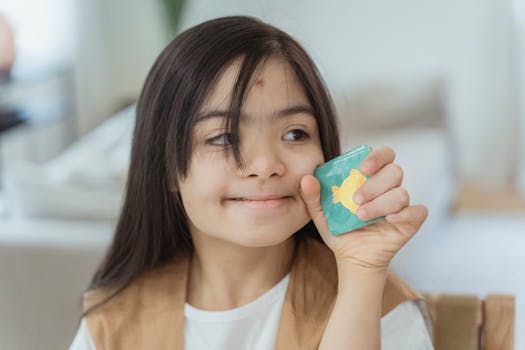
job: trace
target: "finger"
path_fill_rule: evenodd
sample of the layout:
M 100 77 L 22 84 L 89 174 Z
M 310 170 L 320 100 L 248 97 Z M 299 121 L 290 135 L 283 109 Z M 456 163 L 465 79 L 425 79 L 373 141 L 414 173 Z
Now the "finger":
M 360 171 L 366 175 L 372 175 L 376 173 L 380 169 L 387 164 L 392 163 L 395 159 L 395 153 L 393 149 L 387 146 L 383 146 L 376 149 L 373 149 L 367 157 L 363 161 L 360 166 Z
M 301 192 L 300 190 L 301 196 L 312 219 L 316 227 L 322 236 L 327 235 L 329 231 L 326 219 L 320 200 L 320 183 L 314 176 L 310 175 L 305 175 L 301 180 L 300 186 Z
M 402 184 L 404 173 L 402 168 L 398 165 L 394 163 L 390 163 L 379 170 L 375 175 L 370 178 L 358 188 L 353 195 L 353 199 L 356 204 L 361 205 L 370 201 L 382 194 L 394 188 L 398 187 Z
M 396 187 L 379 196 L 373 200 L 360 207 L 356 213 L 359 218 L 364 221 L 371 220 L 378 217 L 396 213 L 409 206 L 410 197 L 408 191 L 400 187 Z
M 385 217 L 386 221 L 390 223 L 395 225 L 404 235 L 410 237 L 416 233 L 420 228 L 428 216 L 428 210 L 426 206 L 422 205 L 414 205 L 405 208 L 398 212 L 393 214 L 388 215 Z

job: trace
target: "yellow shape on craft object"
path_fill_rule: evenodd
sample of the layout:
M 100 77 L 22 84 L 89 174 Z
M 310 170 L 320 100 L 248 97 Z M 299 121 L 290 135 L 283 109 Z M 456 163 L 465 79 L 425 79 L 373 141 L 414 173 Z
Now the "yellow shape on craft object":
M 358 206 L 353 200 L 353 195 L 355 192 L 367 179 L 359 170 L 352 169 L 348 177 L 345 179 L 340 187 L 336 186 L 332 186 L 333 198 L 333 202 L 334 204 L 339 202 L 354 214 L 357 212 Z

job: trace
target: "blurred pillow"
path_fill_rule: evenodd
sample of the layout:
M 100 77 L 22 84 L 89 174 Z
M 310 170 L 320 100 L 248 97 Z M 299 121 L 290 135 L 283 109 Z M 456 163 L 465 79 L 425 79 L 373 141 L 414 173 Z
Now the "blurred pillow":
M 118 217 L 127 176 L 135 111 L 135 106 L 131 106 L 106 121 L 76 142 L 54 159 L 42 165 L 25 162 L 14 163 L 4 170 L 3 185 L 8 205 L 7 210 L 14 216 L 45 217 L 68 219 L 97 220 L 113 220 Z
M 409 81 L 387 81 L 367 84 L 352 94 L 340 96 L 336 101 L 339 117 L 344 127 L 359 130 L 377 130 L 399 128 L 429 126 L 443 126 L 445 114 L 444 107 L 444 84 L 442 80 L 435 79 L 431 80 Z

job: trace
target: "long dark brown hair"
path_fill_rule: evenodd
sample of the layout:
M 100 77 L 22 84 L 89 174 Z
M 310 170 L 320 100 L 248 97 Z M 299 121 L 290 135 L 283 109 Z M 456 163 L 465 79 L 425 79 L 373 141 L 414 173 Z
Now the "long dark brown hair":
M 191 28 L 178 35 L 162 52 L 149 72 L 138 102 L 125 197 L 111 246 L 93 278 L 88 290 L 109 287 L 116 291 L 103 302 L 94 306 L 85 312 L 84 316 L 122 291 L 132 280 L 146 271 L 182 255 L 191 255 L 193 247 L 185 213 L 180 196 L 175 189 L 179 180 L 186 176 L 192 153 L 192 133 L 198 112 L 209 92 L 225 69 L 236 59 L 241 58 L 242 62 L 238 76 L 232 92 L 227 121 L 231 134 L 231 147 L 238 166 L 243 167 L 239 149 L 238 130 L 241 109 L 254 74 L 259 66 L 271 57 L 283 57 L 294 70 L 313 108 L 319 131 L 321 144 L 325 160 L 331 159 L 340 154 L 339 134 L 332 101 L 325 85 L 313 61 L 297 41 L 284 32 L 255 18 L 242 16 L 231 16 L 208 21 Z M 311 221 L 294 235 L 298 239 L 307 236 L 321 238 Z

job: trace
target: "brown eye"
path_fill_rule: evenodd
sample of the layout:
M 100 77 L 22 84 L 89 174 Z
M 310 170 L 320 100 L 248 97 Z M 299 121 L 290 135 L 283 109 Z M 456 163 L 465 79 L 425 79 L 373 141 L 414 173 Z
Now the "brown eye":
M 295 129 L 288 131 L 282 138 L 286 141 L 293 141 L 291 142 L 303 141 L 309 138 L 309 134 L 303 130 L 301 129 Z

